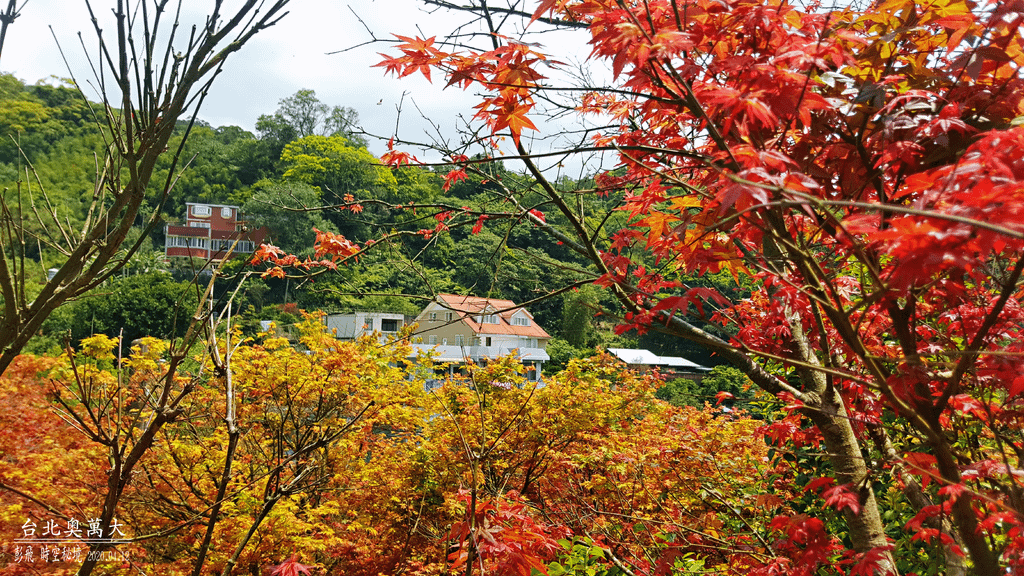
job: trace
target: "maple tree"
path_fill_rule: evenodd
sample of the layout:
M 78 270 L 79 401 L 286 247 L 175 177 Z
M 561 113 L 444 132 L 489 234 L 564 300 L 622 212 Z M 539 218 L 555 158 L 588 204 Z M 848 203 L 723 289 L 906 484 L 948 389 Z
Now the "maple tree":
M 515 357 L 475 367 L 428 393 L 423 378 L 434 374 L 429 359 L 401 369 L 411 351 L 403 342 L 382 343 L 374 338 L 341 343 L 325 332 L 315 316 L 296 327 L 300 343 L 267 334 L 246 342 L 219 330 L 216 345 L 196 349 L 168 383 L 163 360 L 175 358 L 167 343 L 148 338 L 118 363 L 115 340 L 100 335 L 82 341 L 78 351 L 59 358 L 20 357 L 0 382 L 5 431 L 0 447 L 18 459 L 2 476 L 3 530 L 17 534 L 27 517 L 40 525 L 48 518 L 71 518 L 103 508 L 108 499 L 132 541 L 117 545 L 132 562 L 100 565 L 108 573 L 129 573 L 140 568 L 170 575 L 204 573 L 412 573 L 554 573 L 581 562 L 606 572 L 628 564 L 654 570 L 684 562 L 693 551 L 719 550 L 701 563 L 711 566 L 745 565 L 753 550 L 722 547 L 729 535 L 757 539 L 767 535 L 771 510 L 785 508 L 783 495 L 765 496 L 765 444 L 749 434 L 757 422 L 742 418 L 717 419 L 715 409 L 674 408 L 653 399 L 656 377 L 627 372 L 609 356 L 577 362 L 541 387 L 512 385 L 524 376 Z M 191 387 L 174 407 L 179 417 L 163 423 L 116 498 L 108 497 L 109 463 L 143 439 L 132 432 L 156 415 L 153 396 L 169 385 L 172 397 Z M 71 561 L 47 565 L 50 573 L 72 573 L 82 568 Z M 29 573 L 39 565 L 9 559 L 9 569 Z
M 755 539 L 766 536 L 771 518 L 766 512 L 784 507 L 784 493 L 766 497 L 766 445 L 750 433 L 759 423 L 746 418 L 719 419 L 714 409 L 673 408 L 654 399 L 655 376 L 630 373 L 609 356 L 572 362 L 567 370 L 539 384 L 522 382 L 523 366 L 512 356 L 485 365 L 470 365 L 430 393 L 423 406 L 418 448 L 413 454 L 389 453 L 393 476 L 403 470 L 407 479 L 389 484 L 391 499 L 413 505 L 415 522 L 400 518 L 392 533 L 404 525 L 410 531 L 402 554 L 383 554 L 394 549 L 395 540 L 364 548 L 345 568 L 347 574 L 387 566 L 390 573 L 404 568 L 415 573 L 512 574 L 550 573 L 573 563 L 572 550 L 586 541 L 590 565 L 611 574 L 628 567 L 647 573 L 672 567 L 674 560 L 696 551 L 719 550 L 706 564 L 724 568 L 745 565 L 753 550 L 748 547 L 729 550 L 721 544 L 730 538 Z M 391 564 L 368 565 L 366 559 L 389 555 Z M 375 526 L 381 531 L 383 514 L 378 511 Z M 739 508 L 760 511 L 744 516 Z M 412 457 L 412 467 L 404 468 L 404 459 Z M 727 500 L 738 508 L 722 506 Z
M 397 365 L 408 351 L 404 346 L 380 347 L 376 342 L 340 343 L 324 332 L 318 318 L 312 316 L 296 329 L 302 336 L 302 350 L 269 333 L 254 343 L 221 333 L 206 349 L 146 338 L 120 359 L 117 340 L 100 335 L 83 340 L 79 349 L 54 360 L 20 356 L 12 374 L 0 380 L 0 391 L 23 416 L 5 410 L 1 415 L 9 427 L 3 446 L 16 468 L 3 474 L 4 527 L 18 533 L 25 520 L 70 519 L 89 513 L 105 535 L 114 524 L 132 531 L 118 549 L 130 551 L 135 565 L 149 565 L 163 574 L 245 573 L 277 563 L 278 573 L 309 573 L 295 555 L 320 558 L 319 566 L 329 569 L 345 557 L 353 541 L 387 534 L 388 521 L 396 521 L 396 492 L 374 490 L 375 482 L 396 471 L 395 462 L 413 464 L 408 437 L 422 421 L 423 380 L 407 379 Z M 88 575 L 101 561 L 83 557 L 81 565 L 66 561 L 52 570 Z M 9 559 L 14 569 L 33 570 L 33 563 Z M 113 544 L 90 541 L 88 548 L 105 551 Z
M 894 543 L 908 533 L 944 558 L 947 574 L 998 574 L 1021 565 L 1024 540 L 1018 482 L 1022 456 L 1020 351 L 1024 170 L 1022 2 L 881 0 L 863 8 L 733 0 L 548 0 L 498 9 L 481 0 L 462 6 L 431 0 L 428 4 L 470 12 L 485 30 L 486 45 L 474 47 L 471 39 L 399 36 L 396 48 L 378 65 L 399 77 L 415 74 L 484 93 L 476 109 L 475 141 L 492 155 L 508 140 L 543 199 L 527 205 L 525 194 L 506 186 L 506 210 L 485 215 L 440 211 L 437 233 L 471 216 L 478 231 L 490 219 L 513 219 L 540 227 L 590 262 L 593 282 L 613 292 L 624 311 L 623 329 L 658 330 L 699 343 L 741 369 L 755 384 L 784 403 L 789 413 L 769 430 L 780 449 L 811 444 L 828 454 L 816 462 L 823 499 L 816 512 L 778 516 L 770 559 L 748 566 L 750 573 L 833 568 L 859 574 L 898 573 L 908 561 Z M 546 176 L 528 138 L 557 94 L 576 96 L 574 111 L 595 121 L 587 142 L 562 154 L 608 151 L 616 154 L 621 168 L 597 175 L 591 189 L 566 191 Z M 609 63 L 613 80 L 606 85 L 563 88 L 544 77 L 560 64 L 519 33 L 546 26 L 588 30 L 591 61 Z M 692 278 L 721 271 L 752 279 L 760 289 L 732 302 L 712 290 L 691 285 Z M 608 215 L 587 213 L 585 197 L 615 197 L 629 224 L 607 229 Z M 447 183 L 456 182 L 475 167 L 463 148 L 443 151 L 454 166 Z M 711 318 L 736 330 L 730 342 L 697 328 L 694 318 Z M 886 526 L 881 508 L 915 510 L 903 526 Z M 838 514 L 844 540 L 832 545 L 821 515 Z M 396 166 L 418 161 L 394 145 L 381 160 Z M 895 488 L 881 500 L 875 485 Z
M 653 399 L 656 377 L 628 372 L 609 355 L 588 360 L 576 360 L 540 388 L 507 386 L 469 387 L 456 379 L 437 392 L 447 402 L 449 419 L 436 423 L 432 436 L 438 445 L 435 465 L 460 469 L 469 486 L 461 498 L 466 502 L 467 520 L 453 524 L 451 531 L 460 545 L 451 556 L 453 567 L 469 567 L 476 548 L 481 573 L 528 573 L 539 564 L 562 565 L 574 542 L 588 541 L 606 571 L 629 567 L 644 574 L 671 569 L 676 559 L 695 551 L 705 553 L 707 565 L 725 569 L 732 564 L 743 566 L 752 549 L 722 546 L 727 539 L 757 539 L 772 519 L 762 513 L 741 517 L 740 508 L 770 510 L 783 506 L 782 495 L 765 496 L 764 465 L 767 447 L 751 433 L 758 424 L 746 418 L 720 419 L 714 409 L 674 409 Z M 473 524 L 468 521 L 475 491 L 477 498 Z M 490 365 L 474 376 L 493 376 Z
M 298 329 L 304 350 L 295 349 L 286 339 L 267 335 L 259 341 L 221 349 L 231 402 L 225 419 L 223 383 L 211 382 L 197 389 L 180 421 L 163 429 L 167 447 L 143 465 L 148 482 L 133 494 L 135 522 L 156 532 L 190 517 L 181 537 L 158 543 L 151 552 L 175 560 L 164 571 L 192 562 L 192 574 L 210 568 L 228 574 L 265 565 L 268 558 L 284 558 L 290 550 L 308 555 L 346 545 L 340 514 L 349 512 L 343 497 L 329 498 L 329 494 L 356 489 L 349 486 L 365 467 L 380 467 L 376 451 L 390 440 L 377 438 L 376 427 L 388 426 L 396 443 L 402 434 L 401 414 L 417 405 L 417 391 L 422 395 L 422 383 L 406 380 L 397 368 L 388 367 L 402 357 L 403 347 L 376 348 L 369 343 L 340 343 L 324 332 L 318 318 L 309 317 Z M 357 530 L 358 517 L 347 517 L 349 531 Z M 277 568 L 299 570 L 287 562 Z M 212 468 L 221 470 L 215 477 L 209 473 Z M 190 547 L 193 554 L 181 554 Z

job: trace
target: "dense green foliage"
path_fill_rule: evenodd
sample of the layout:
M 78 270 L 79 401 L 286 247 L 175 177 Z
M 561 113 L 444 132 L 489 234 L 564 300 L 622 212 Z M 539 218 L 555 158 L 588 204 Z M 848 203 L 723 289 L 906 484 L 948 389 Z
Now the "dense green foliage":
M 35 344 L 37 348 L 76 342 L 97 333 L 121 336 L 124 343 L 148 336 L 170 338 L 182 336 L 190 320 L 198 298 L 195 285 L 177 281 L 167 272 L 158 271 L 111 280 L 88 296 L 58 308 L 44 324 L 44 338 Z
M 715 367 L 698 381 L 682 378 L 678 378 L 667 381 L 655 393 L 656 397 L 677 406 L 685 406 L 702 407 L 706 403 L 714 404 L 719 403 L 731 408 L 739 401 L 742 405 L 754 398 L 754 390 L 750 381 L 742 372 L 731 366 L 720 365 Z M 723 392 L 729 396 L 717 396 Z
M 355 126 L 359 117 L 353 109 L 321 103 L 309 89 L 282 100 L 277 111 L 259 117 L 256 135 L 236 126 L 213 127 L 198 120 L 185 143 L 182 164 L 172 167 L 168 159 L 160 160 L 148 202 L 160 206 L 165 223 L 180 223 L 186 201 L 241 205 L 250 225 L 267 227 L 271 243 L 302 258 L 312 254 L 316 230 L 339 233 L 356 242 L 387 238 L 338 271 L 309 278 L 267 279 L 265 288 L 250 281 L 240 294 L 239 309 L 252 316 L 247 325 L 274 312 L 263 307 L 294 302 L 305 309 L 398 311 L 414 316 L 422 303 L 402 296 L 452 292 L 509 299 L 523 304 L 553 290 L 568 289 L 560 295 L 528 305 L 540 325 L 556 337 L 551 346 L 552 371 L 601 347 L 642 345 L 662 354 L 683 354 L 706 363 L 700 352 L 652 338 L 632 339 L 611 333 L 615 318 L 594 317 L 598 310 L 613 308 L 609 295 L 592 286 L 569 289 L 593 274 L 579 256 L 535 227 L 521 226 L 516 219 L 490 221 L 480 229 L 479 214 L 506 206 L 509 190 L 522 190 L 525 179 L 496 161 L 482 163 L 464 179 L 420 167 L 384 168 L 367 149 Z M 90 105 L 71 86 L 25 85 L 10 75 L 0 76 L 0 132 L 9 137 L 0 146 L 0 176 L 11 200 L 20 174 L 24 191 L 38 177 L 48 197 L 74 227 L 80 224 L 92 191 L 93 155 L 103 144 L 99 133 L 89 121 Z M 123 328 L 127 339 L 145 335 L 174 336 L 172 306 L 184 290 L 168 278 L 151 274 L 160 269 L 172 272 L 177 280 L 190 280 L 196 271 L 186 262 L 162 262 L 163 225 L 151 232 L 153 248 L 136 255 L 126 273 L 148 275 L 109 283 L 109 289 L 64 308 L 47 323 L 36 350 L 98 332 L 114 336 Z M 30 241 L 26 246 L 28 256 L 42 259 L 42 270 L 59 262 L 59 255 L 39 254 Z M 581 196 L 597 212 L 619 200 L 592 194 Z M 140 298 L 154 324 L 132 316 L 135 296 Z M 583 190 L 594 183 L 563 178 L 557 184 L 568 190 Z M 625 224 L 625 215 L 615 213 L 602 229 L 610 231 Z M 431 215 L 440 207 L 453 215 L 441 228 Z M 169 147 L 179 147 L 186 125 L 179 125 Z M 538 209 L 557 222 L 560 215 L 546 209 L 537 196 Z M 166 181 L 176 182 L 166 198 L 160 195 Z M 240 263 L 228 267 L 230 273 L 243 271 Z M 31 234 L 47 233 L 29 225 Z M 29 161 L 36 173 L 24 171 Z M 21 142 L 22 155 L 13 142 Z M 141 278 L 154 280 L 148 287 Z

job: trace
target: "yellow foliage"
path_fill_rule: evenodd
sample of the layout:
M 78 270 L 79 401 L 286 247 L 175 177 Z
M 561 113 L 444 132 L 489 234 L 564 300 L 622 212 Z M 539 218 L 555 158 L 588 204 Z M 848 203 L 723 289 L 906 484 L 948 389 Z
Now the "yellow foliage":
M 101 334 L 98 334 L 91 337 L 83 339 L 80 343 L 81 352 L 86 356 L 98 360 L 113 360 L 115 357 L 112 351 L 119 345 L 117 339 L 111 338 Z

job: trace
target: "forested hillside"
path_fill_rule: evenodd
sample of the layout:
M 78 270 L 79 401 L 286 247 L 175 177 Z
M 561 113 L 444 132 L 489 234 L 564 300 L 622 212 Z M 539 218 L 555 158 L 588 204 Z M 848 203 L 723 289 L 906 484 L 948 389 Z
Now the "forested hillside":
M 530 193 L 526 177 L 506 169 L 501 161 L 480 161 L 465 176 L 446 177 L 451 169 L 416 166 L 385 167 L 369 152 L 357 131 L 357 111 L 320 102 L 313 90 L 301 90 L 256 120 L 256 135 L 237 127 L 193 126 L 184 147 L 183 164 L 171 175 L 168 157 L 158 165 L 153 182 L 176 181 L 161 209 L 162 223 L 180 223 L 186 201 L 241 205 L 249 225 L 268 227 L 272 244 L 301 257 L 312 253 L 316 229 L 342 234 L 360 245 L 387 237 L 353 264 L 327 274 L 250 282 L 241 290 L 236 306 L 253 326 L 256 319 L 276 319 L 279 305 L 293 303 L 304 309 L 332 312 L 356 310 L 392 311 L 415 315 L 434 293 L 448 292 L 495 297 L 527 304 L 542 326 L 556 337 L 551 347 L 556 368 L 573 356 L 586 356 L 597 346 L 637 345 L 714 364 L 701 348 L 666 346 L 657 339 L 611 333 L 617 318 L 597 315 L 609 306 L 608 296 L 584 285 L 595 273 L 580 257 L 536 227 L 519 226 L 516 219 L 482 226 L 482 216 L 504 206 L 509 214 L 516 212 L 508 192 L 526 192 L 522 201 L 545 211 L 541 195 Z M 100 105 L 84 101 L 75 89 L 54 79 L 52 84 L 26 85 L 9 75 L 4 75 L 2 130 L 21 137 L 20 149 L 12 138 L 5 141 L 0 171 L 11 196 L 19 179 L 37 202 L 40 187 L 73 227 L 81 226 L 93 189 L 94 156 L 103 148 L 102 139 L 89 117 Z M 123 328 L 127 337 L 181 335 L 186 323 L 174 321 L 177 301 L 167 290 L 169 279 L 158 279 L 163 270 L 171 273 L 183 295 L 198 263 L 163 257 L 163 226 L 159 224 L 120 276 L 147 275 L 148 281 L 135 282 L 127 295 L 128 279 L 114 279 L 96 293 L 62 308 L 50 318 L 31 349 L 43 351 L 68 338 L 73 342 L 97 332 L 117 336 Z M 585 196 L 594 214 L 616 208 L 622 196 Z M 162 310 L 160 324 L 123 311 L 133 308 L 126 300 L 141 302 L 140 309 Z M 33 250 L 30 242 L 28 257 L 40 260 L 39 273 L 59 262 L 59 255 Z M 434 215 L 440 208 L 456 215 L 438 232 Z M 569 191 L 591 186 L 593 182 L 562 179 L 557 183 Z M 603 224 L 606 231 L 618 230 L 628 218 L 622 212 Z M 228 268 L 237 277 L 246 270 L 241 259 Z M 150 204 L 160 203 L 161 187 L 154 184 Z M 179 146 L 184 124 L 172 138 L 168 148 Z M 552 224 L 558 224 L 558 213 L 551 212 Z M 144 233 L 141 220 L 135 234 Z

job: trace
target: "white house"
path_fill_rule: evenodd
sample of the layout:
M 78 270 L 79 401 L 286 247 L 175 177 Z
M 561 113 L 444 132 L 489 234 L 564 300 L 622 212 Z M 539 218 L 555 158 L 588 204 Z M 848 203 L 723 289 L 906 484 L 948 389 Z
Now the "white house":
M 405 316 L 399 313 L 377 312 L 354 312 L 341 314 L 329 314 L 324 317 L 325 330 L 334 334 L 336 338 L 343 340 L 353 340 L 362 336 L 379 332 L 382 339 L 396 335 L 405 325 Z

